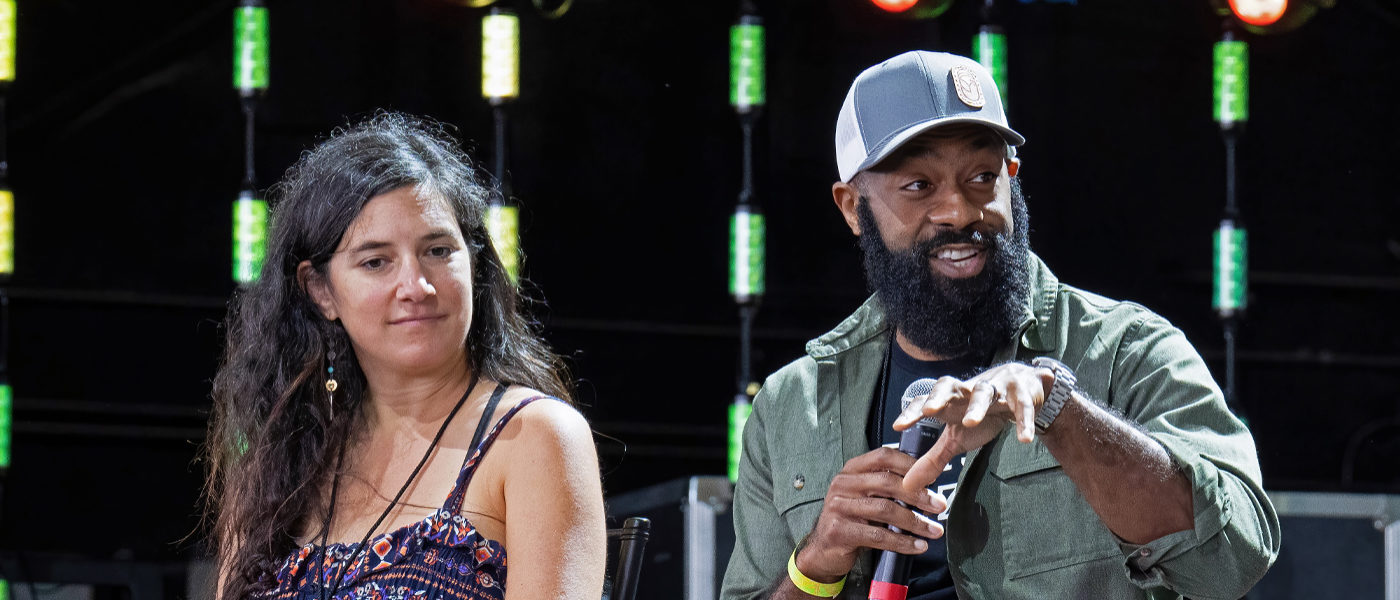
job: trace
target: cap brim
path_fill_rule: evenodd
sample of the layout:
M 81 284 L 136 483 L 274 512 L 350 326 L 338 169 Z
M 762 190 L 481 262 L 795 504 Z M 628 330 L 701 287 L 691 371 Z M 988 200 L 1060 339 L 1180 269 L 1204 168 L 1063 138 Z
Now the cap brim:
M 856 174 L 875 166 L 916 136 L 936 128 L 956 124 L 973 124 L 985 126 L 999 133 L 1009 145 L 1018 146 L 1025 144 L 1025 138 L 1017 132 L 1000 124 L 980 117 L 956 116 L 933 119 L 915 124 L 896 133 L 880 143 L 874 152 L 870 153 L 855 170 Z

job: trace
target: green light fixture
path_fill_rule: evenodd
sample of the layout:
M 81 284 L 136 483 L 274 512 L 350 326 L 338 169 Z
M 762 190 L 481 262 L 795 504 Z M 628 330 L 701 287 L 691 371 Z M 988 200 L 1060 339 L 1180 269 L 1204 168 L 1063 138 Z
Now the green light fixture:
M 764 215 L 757 212 L 748 204 L 740 204 L 731 217 L 729 243 L 729 292 L 736 302 L 743 304 L 749 303 L 762 296 L 765 290 L 765 222 Z
M 494 104 L 519 97 L 519 18 L 512 12 L 501 9 L 494 9 L 482 19 L 482 95 Z
M 0 83 L 14 82 L 16 72 L 15 59 L 16 53 L 16 29 L 17 9 L 15 0 L 0 0 Z
M 1213 93 L 1213 116 L 1222 128 L 1231 128 L 1248 120 L 1248 78 L 1249 70 L 1247 42 L 1236 40 L 1228 34 L 1214 46 Z
M 266 251 L 266 244 L 268 229 L 268 207 L 265 201 L 256 197 L 252 190 L 243 190 L 233 205 L 233 279 L 240 284 L 249 284 L 258 281 L 262 269 Z
M 520 267 L 519 220 L 518 208 L 492 201 L 487 207 L 486 224 L 492 243 L 500 260 L 512 283 L 518 284 Z
M 742 15 L 736 24 L 730 27 L 730 103 L 739 113 L 745 113 L 763 106 L 766 100 L 765 63 L 765 31 L 760 17 L 753 15 Z
M 1246 308 L 1247 274 L 1247 231 L 1233 220 L 1228 218 L 1223 220 L 1213 236 L 1213 308 L 1222 316 L 1232 316 Z
M 0 187 L 0 277 L 11 276 L 14 272 L 15 267 L 14 248 L 14 235 L 15 225 L 14 212 L 15 206 L 13 192 L 5 187 Z
M 12 389 L 7 380 L 0 380 L 0 474 L 7 473 L 11 463 L 12 435 Z
M 972 52 L 972 58 L 978 62 L 990 72 L 997 87 L 1004 110 L 1008 106 L 1007 67 L 1007 45 L 1006 36 L 1000 27 L 993 25 L 982 25 L 973 39 Z
M 233 85 L 244 96 L 251 96 L 267 89 L 269 81 L 269 25 L 268 10 L 260 0 L 244 0 L 234 11 L 234 54 Z

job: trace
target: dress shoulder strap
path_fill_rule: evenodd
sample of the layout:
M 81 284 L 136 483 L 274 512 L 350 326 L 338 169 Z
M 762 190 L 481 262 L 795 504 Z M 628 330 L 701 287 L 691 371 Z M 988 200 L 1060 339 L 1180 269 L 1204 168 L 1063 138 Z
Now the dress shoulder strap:
M 468 453 L 455 485 L 449 496 L 444 508 L 453 514 L 459 513 L 468 486 L 482 458 L 514 415 L 530 403 L 549 396 L 540 395 L 525 399 L 505 413 L 485 435 L 478 440 L 474 438 L 473 449 Z M 477 433 L 481 434 L 504 390 L 504 385 L 495 393 L 484 411 Z

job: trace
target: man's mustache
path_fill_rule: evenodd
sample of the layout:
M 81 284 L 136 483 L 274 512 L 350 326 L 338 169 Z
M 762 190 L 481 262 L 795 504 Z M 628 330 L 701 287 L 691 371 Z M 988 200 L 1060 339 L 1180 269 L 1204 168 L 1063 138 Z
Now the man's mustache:
M 947 230 L 941 231 L 931 238 L 917 243 L 911 248 L 911 254 L 916 260 L 921 261 L 934 254 L 940 247 L 957 244 L 978 246 L 987 251 L 993 252 L 1000 248 L 1002 240 L 1000 235 L 986 233 L 978 228 L 959 230 Z

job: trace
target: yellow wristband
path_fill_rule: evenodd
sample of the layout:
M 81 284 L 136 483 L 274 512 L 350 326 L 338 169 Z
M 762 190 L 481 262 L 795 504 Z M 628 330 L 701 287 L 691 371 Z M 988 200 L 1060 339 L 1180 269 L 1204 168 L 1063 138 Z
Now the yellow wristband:
M 836 598 L 843 588 L 846 580 L 844 576 L 835 583 L 823 583 L 815 581 L 808 577 L 799 570 L 795 562 L 796 549 L 788 560 L 787 569 L 790 581 L 801 591 L 809 595 L 826 598 Z

